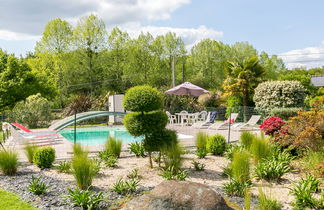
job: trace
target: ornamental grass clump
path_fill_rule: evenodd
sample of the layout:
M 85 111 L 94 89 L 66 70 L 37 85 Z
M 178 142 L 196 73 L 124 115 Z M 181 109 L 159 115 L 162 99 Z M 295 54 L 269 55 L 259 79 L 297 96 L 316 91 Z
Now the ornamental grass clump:
M 33 160 L 34 154 L 37 148 L 38 148 L 37 145 L 31 144 L 29 143 L 24 146 L 24 151 L 29 163 L 33 163 Z
M 18 163 L 18 154 L 15 152 L 10 150 L 6 151 L 4 150 L 0 150 L 0 168 L 2 172 L 6 175 L 14 175 L 16 172 L 19 164 Z
M 199 158 L 203 158 L 207 155 L 207 151 L 206 144 L 207 146 L 207 141 L 209 137 L 206 133 L 202 132 L 198 132 L 196 136 L 196 139 L 195 144 L 197 149 L 196 154 Z
M 244 133 L 243 131 L 240 137 L 240 140 L 241 144 L 244 148 L 248 150 L 249 148 L 250 150 L 250 147 L 255 136 L 255 135 L 248 131 L 244 131 Z
M 78 188 L 82 190 L 87 190 L 92 184 L 93 179 L 97 172 L 96 166 L 94 161 L 90 159 L 86 156 L 82 155 L 77 155 L 79 156 L 75 156 L 72 160 L 72 172 L 77 184 Z
M 164 147 L 162 150 L 163 157 L 164 163 L 164 168 L 166 169 L 172 167 L 174 171 L 174 173 L 177 173 L 181 168 L 183 160 L 182 155 L 184 153 L 184 149 L 183 148 L 178 142 L 174 142 L 169 145 Z
M 122 141 L 112 137 L 109 137 L 105 144 L 105 150 L 104 148 L 105 153 L 106 153 L 113 156 L 118 157 L 116 158 L 120 157 L 120 155 L 122 147 Z
M 231 163 L 230 164 L 231 171 L 233 179 L 234 179 L 242 183 L 245 182 L 249 182 L 250 180 L 250 155 L 245 151 L 238 151 L 240 152 L 235 152 L 233 155 L 233 159 Z
M 255 161 L 257 162 L 264 158 L 269 156 L 271 154 L 271 150 L 270 145 L 266 138 L 263 136 L 259 137 L 257 136 L 256 135 L 254 139 L 253 137 L 253 140 L 249 150 L 252 154 Z
M 272 199 L 267 196 L 266 195 L 261 188 L 259 188 L 259 192 L 258 197 L 259 204 L 258 206 L 260 210 L 281 210 L 283 206 L 282 205 L 281 203 L 276 200 Z

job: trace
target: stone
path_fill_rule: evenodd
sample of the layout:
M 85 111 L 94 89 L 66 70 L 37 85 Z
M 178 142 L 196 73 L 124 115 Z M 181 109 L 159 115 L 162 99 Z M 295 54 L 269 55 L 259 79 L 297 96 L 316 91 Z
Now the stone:
M 124 210 L 135 210 L 139 209 L 144 210 L 207 210 L 229 210 L 233 209 L 228 206 L 223 198 L 210 187 L 203 184 L 186 181 L 164 181 L 157 186 L 149 193 L 135 198 L 125 205 Z

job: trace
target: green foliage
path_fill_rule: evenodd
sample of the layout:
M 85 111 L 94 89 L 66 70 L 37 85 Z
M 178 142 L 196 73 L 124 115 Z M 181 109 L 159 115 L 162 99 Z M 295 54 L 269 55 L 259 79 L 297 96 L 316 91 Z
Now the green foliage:
M 188 174 L 188 172 L 184 170 L 176 170 L 173 166 L 169 166 L 171 167 L 165 168 L 163 169 L 162 173 L 159 174 L 159 176 L 160 176 L 167 180 L 176 180 L 183 181 L 187 178 Z
M 43 97 L 38 92 L 38 94 L 27 97 L 25 101 L 21 101 L 16 104 L 9 116 L 9 120 L 12 122 L 16 122 L 24 124 L 31 128 L 42 127 L 48 126 L 52 118 L 51 111 L 50 103 L 47 99 Z
M 249 150 L 250 148 L 254 138 L 254 134 L 252 134 L 252 133 L 248 131 L 245 131 L 241 133 L 240 140 L 241 143 L 245 149 Z
M 29 163 L 33 163 L 33 157 L 35 152 L 37 148 L 37 145 L 32 144 L 30 143 L 26 144 L 24 147 L 24 151 L 27 158 L 29 162 Z
M 251 194 L 248 188 L 247 187 L 244 197 L 244 206 L 245 210 L 250 210 L 251 208 Z
M 276 200 L 271 200 L 273 199 L 268 198 L 262 190 L 263 189 L 259 188 L 259 192 L 258 197 L 259 204 L 258 206 L 260 210 L 281 210 L 282 208 L 282 204 Z
M 177 135 L 175 131 L 167 129 L 163 129 L 163 130 L 158 131 L 160 132 L 153 133 L 147 136 L 146 137 L 143 142 L 145 150 L 149 152 L 152 151 L 159 151 L 165 149 L 165 147 L 171 146 L 177 143 L 178 142 L 177 137 Z
M 245 193 L 250 186 L 250 183 L 246 182 L 240 182 L 236 180 L 231 179 L 230 182 L 223 184 L 223 188 L 226 194 L 230 196 L 237 196 L 242 197 L 246 194 Z
M 323 139 L 324 127 L 324 109 L 308 111 L 303 112 L 299 112 L 297 116 L 290 119 L 289 124 L 282 127 L 280 134 L 276 139 L 282 146 L 291 146 L 296 148 L 300 150 L 305 149 L 312 151 L 323 151 L 324 137 Z
M 255 172 L 257 177 L 261 179 L 264 179 L 269 181 L 276 180 L 280 179 L 284 174 L 289 172 L 291 169 L 289 165 L 284 161 L 280 161 L 273 158 L 269 158 L 271 159 L 266 159 L 259 161 L 259 162 L 256 167 Z
M 135 136 L 139 136 L 151 134 L 163 130 L 167 124 L 168 120 L 168 118 L 165 112 L 163 111 L 153 111 L 155 112 L 150 112 L 143 114 L 138 112 L 130 113 L 129 113 L 125 116 L 123 121 L 126 128 L 131 135 Z
M 207 154 L 208 153 L 207 150 L 208 149 L 202 148 L 198 149 L 197 148 L 196 153 L 197 157 L 201 159 L 202 158 L 204 158 Z
M 294 200 L 293 205 L 294 206 L 298 209 L 304 209 L 308 208 L 315 209 L 322 209 L 324 206 L 323 200 L 322 199 L 318 200 L 314 197 L 313 197 L 312 193 L 314 193 L 320 189 L 318 189 L 319 185 L 319 180 L 316 179 L 312 176 L 308 175 L 305 179 L 301 179 L 298 183 L 294 185 L 290 192 L 295 198 L 295 202 Z
M 118 159 L 114 156 L 106 156 L 108 157 L 104 159 L 104 164 L 108 167 L 112 167 L 110 168 L 117 167 L 117 165 Z
M 28 186 L 28 191 L 29 191 L 36 195 L 40 195 L 45 194 L 47 189 L 51 187 L 47 185 L 46 184 L 46 183 L 42 181 L 41 182 L 41 177 L 40 175 L 37 179 L 37 177 L 32 176 L 32 180 L 30 182 Z
M 207 141 L 209 137 L 208 136 L 205 132 L 198 132 L 196 135 L 195 145 L 199 151 L 199 149 L 206 149 Z
M 277 108 L 298 107 L 302 107 L 304 103 L 305 95 L 305 88 L 297 81 L 270 81 L 268 82 L 264 82 L 258 85 L 259 86 L 255 89 L 255 93 L 253 99 L 255 103 L 257 109 L 262 112 L 270 112 L 272 109 Z
M 55 159 L 55 149 L 51 147 L 43 147 L 41 148 L 37 148 L 34 154 L 33 160 L 34 164 L 38 166 L 40 168 L 50 168 Z
M 279 117 L 286 121 L 291 117 L 297 116 L 298 112 L 302 111 L 302 109 L 300 108 L 275 108 L 270 111 L 270 116 L 274 116 Z
M 4 150 L 0 150 L 0 168 L 2 172 L 6 175 L 14 175 L 16 172 L 19 164 L 18 163 L 18 154 L 15 152 L 10 150 L 6 151 Z
M 233 179 L 241 183 L 249 182 L 250 180 L 250 156 L 247 152 L 243 151 L 241 152 L 235 152 L 233 155 L 233 159 L 231 163 L 230 162 L 231 174 L 233 178 Z
M 210 137 L 209 137 L 207 141 L 206 147 L 208 152 L 212 153 L 214 155 L 223 155 L 225 151 L 226 147 L 226 140 L 222 135 L 218 134 L 215 135 Z
M 225 156 L 227 159 L 232 160 L 233 158 L 234 153 L 237 152 L 243 151 L 244 149 L 241 145 L 235 144 L 228 144 L 226 149 Z
M 324 107 L 324 95 L 319 95 L 321 96 L 317 96 L 309 100 L 309 105 L 314 108 L 318 106 L 320 107 L 318 108 L 324 108 L 323 105 Z
M 255 136 L 253 139 L 252 143 L 250 147 L 250 151 L 252 154 L 255 161 L 259 161 L 264 158 L 270 155 L 270 149 L 271 151 L 270 145 L 267 140 L 264 136 L 259 137 Z
M 81 144 L 74 144 L 73 147 L 73 153 L 74 157 L 79 156 L 87 156 L 88 154 L 88 153 L 85 148 L 83 148 Z
M 123 101 L 123 105 L 126 110 L 138 112 L 150 112 L 156 110 L 161 109 L 163 104 L 162 99 L 162 94 L 156 89 L 149 86 L 139 86 L 129 89 L 126 93 Z
M 89 210 L 97 209 L 101 201 L 105 200 L 104 199 L 102 192 L 96 193 L 93 192 L 88 190 L 81 190 L 77 189 L 71 190 L 73 189 L 68 188 L 68 192 L 69 194 L 65 197 L 68 199 L 75 205 L 81 207 L 82 209 Z
M 96 163 L 95 162 L 84 155 L 77 155 L 79 156 L 75 156 L 72 160 L 72 172 L 77 184 L 78 188 L 82 190 L 86 190 L 87 189 L 91 186 L 93 178 L 97 173 L 98 171 L 96 167 Z
M 135 193 L 139 183 L 139 180 L 135 179 L 132 179 L 128 181 L 124 181 L 123 179 L 119 179 L 118 181 L 113 184 L 113 186 L 112 190 L 118 193 L 118 194 L 125 195 Z
M 321 177 L 323 174 L 318 173 L 320 172 L 317 167 L 323 162 L 324 158 L 324 152 L 313 152 L 309 151 L 302 160 L 302 164 L 303 168 L 304 168 L 308 171 L 312 172 L 312 173 L 317 175 Z
M 62 163 L 61 161 L 57 167 L 58 171 L 62 173 L 69 173 L 71 170 L 71 162 L 67 161 L 62 161 Z
M 131 143 L 130 146 L 130 153 L 134 153 L 136 157 L 143 157 L 147 156 L 145 154 L 145 149 L 143 143 L 135 142 L 136 143 Z
M 205 164 L 199 162 L 195 160 L 192 161 L 192 165 L 193 165 L 195 170 L 198 171 L 203 171 L 205 167 Z
M 127 176 L 127 178 L 132 179 L 140 180 L 141 179 L 141 175 L 139 175 L 139 169 L 136 168 L 134 169 L 130 172 L 129 173 Z
M 104 151 L 109 154 L 116 157 L 119 157 L 121 152 L 122 146 L 122 141 L 120 140 L 118 140 L 112 137 L 109 137 L 105 144 L 105 148 Z
M 22 201 L 21 200 L 18 195 L 1 190 L 0 191 L 0 197 L 1 197 L 0 201 L 0 205 L 2 209 L 13 209 L 32 210 L 36 210 L 36 208 L 35 208 L 27 203 L 26 203 Z
M 183 160 L 182 155 L 184 153 L 184 149 L 183 148 L 178 142 L 174 142 L 169 145 L 166 145 L 162 150 L 163 157 L 164 163 L 164 168 L 172 168 L 176 174 L 179 171 L 182 165 Z
M 25 100 L 28 96 L 40 93 L 46 97 L 52 97 L 55 92 L 48 84 L 48 82 L 34 73 L 23 58 L 19 59 L 0 50 L 0 64 L 1 62 L 0 71 L 0 110 L 2 111 L 5 109 L 10 109 L 14 107 L 16 103 Z M 19 117 L 19 113 L 15 116 Z M 17 107 L 16 111 L 19 111 Z

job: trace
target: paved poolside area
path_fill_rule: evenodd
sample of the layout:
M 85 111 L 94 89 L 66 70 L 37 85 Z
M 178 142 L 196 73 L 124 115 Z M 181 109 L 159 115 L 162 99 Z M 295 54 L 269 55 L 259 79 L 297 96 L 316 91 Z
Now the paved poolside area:
M 229 133 L 229 130 L 221 130 L 205 129 L 207 128 L 201 129 L 195 128 L 191 126 L 183 126 L 175 124 L 176 125 L 168 125 L 167 128 L 174 130 L 178 133 L 179 139 L 183 146 L 188 147 L 195 147 L 195 137 L 198 132 L 204 132 L 210 135 L 220 134 L 224 136 L 230 143 L 238 141 L 242 131 L 231 130 Z M 52 146 L 56 151 L 56 155 L 57 159 L 67 159 L 71 157 L 73 143 L 65 139 L 63 136 L 59 134 L 59 140 Z M 24 154 L 23 148 L 23 144 L 16 143 L 12 144 L 15 140 L 11 137 L 6 144 L 13 150 L 18 151 L 20 160 L 25 161 L 27 160 Z M 89 151 L 95 153 L 103 149 L 103 145 L 93 145 L 89 146 L 86 146 Z M 123 143 L 122 149 L 124 151 L 128 150 L 128 143 Z M 124 152 L 124 155 L 128 155 L 129 153 Z M 252 131 L 256 133 L 259 133 L 259 131 Z M 42 129 L 38 129 L 37 131 L 42 131 Z

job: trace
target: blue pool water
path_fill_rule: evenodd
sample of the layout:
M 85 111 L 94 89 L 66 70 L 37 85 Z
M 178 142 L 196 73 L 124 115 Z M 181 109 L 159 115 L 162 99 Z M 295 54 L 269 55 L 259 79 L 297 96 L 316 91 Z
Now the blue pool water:
M 106 140 L 110 137 L 114 137 L 123 141 L 123 142 L 130 143 L 138 141 L 140 141 L 143 139 L 140 137 L 134 137 L 129 134 L 125 129 L 126 128 L 106 127 L 99 127 L 101 128 L 95 127 L 97 128 L 77 128 L 76 133 L 76 142 L 82 145 L 100 145 L 105 144 Z M 64 137 L 70 142 L 74 142 L 74 129 L 65 129 L 59 132 Z

